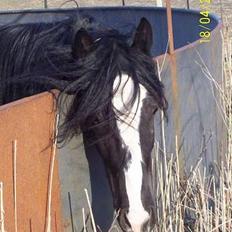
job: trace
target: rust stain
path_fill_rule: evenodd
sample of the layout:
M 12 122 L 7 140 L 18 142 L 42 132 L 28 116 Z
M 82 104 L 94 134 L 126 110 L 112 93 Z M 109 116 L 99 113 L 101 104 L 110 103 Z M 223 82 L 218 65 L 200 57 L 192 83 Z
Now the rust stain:
M 12 141 L 17 139 L 17 206 L 18 228 L 18 232 L 31 231 L 44 231 L 46 212 L 47 197 L 48 175 L 51 155 L 52 155 L 50 143 L 53 134 L 54 116 L 54 108 L 52 95 L 48 93 L 44 93 L 14 102 L 0 107 L 0 179 L 4 184 L 5 227 L 6 231 L 14 231 L 14 201 L 12 151 Z M 52 194 L 52 215 L 56 214 L 56 223 L 54 217 L 52 217 L 52 231 L 63 231 L 62 219 L 60 205 L 60 189 L 59 182 L 57 161 L 56 160 L 54 172 L 54 178 Z

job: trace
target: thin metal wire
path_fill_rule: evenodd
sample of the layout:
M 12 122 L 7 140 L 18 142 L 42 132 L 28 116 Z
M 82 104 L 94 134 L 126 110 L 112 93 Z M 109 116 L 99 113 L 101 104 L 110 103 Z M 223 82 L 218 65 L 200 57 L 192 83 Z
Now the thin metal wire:
M 75 0 L 68 0 L 64 2 L 58 7 L 60 8 L 64 6 L 64 5 L 68 3 L 73 2 L 75 3 L 77 8 L 79 7 L 79 5 L 77 1 Z

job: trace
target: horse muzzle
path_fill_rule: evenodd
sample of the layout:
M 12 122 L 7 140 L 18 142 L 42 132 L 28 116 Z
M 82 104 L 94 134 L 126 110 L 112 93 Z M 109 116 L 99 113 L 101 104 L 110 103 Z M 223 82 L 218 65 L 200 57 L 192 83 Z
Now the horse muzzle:
M 137 225 L 136 228 L 136 229 L 131 228 L 133 227 L 128 219 L 127 214 L 128 216 L 129 209 L 121 209 L 118 216 L 118 222 L 123 232 L 148 232 L 152 231 L 154 227 L 156 222 L 155 213 L 155 208 L 152 206 L 149 211 L 149 219 L 142 224 L 141 225 Z

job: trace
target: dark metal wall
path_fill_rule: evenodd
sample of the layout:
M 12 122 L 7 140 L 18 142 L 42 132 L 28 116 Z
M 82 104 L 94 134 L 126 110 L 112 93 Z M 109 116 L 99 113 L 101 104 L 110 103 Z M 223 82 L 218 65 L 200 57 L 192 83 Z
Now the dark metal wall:
M 123 33 L 132 33 L 139 21 L 141 17 L 146 17 L 150 22 L 152 24 L 154 37 L 154 45 L 152 49 L 152 54 L 155 56 L 163 54 L 165 52 L 168 39 L 167 32 L 166 8 L 138 7 L 100 7 L 98 8 L 81 8 L 68 10 L 64 9 L 54 10 L 36 10 L 24 11 L 25 13 L 21 13 L 16 11 L 11 13 L 5 12 L 0 13 L 0 25 L 2 24 L 13 23 L 54 22 L 66 19 L 73 15 L 81 18 L 90 16 L 100 26 L 104 28 L 111 28 L 116 29 Z M 195 11 L 189 11 L 181 9 L 176 9 L 173 13 L 174 34 L 175 42 L 175 49 L 182 47 L 199 39 L 199 24 L 198 26 L 199 14 Z M 217 18 L 212 16 L 210 25 L 209 26 L 212 31 L 218 23 Z

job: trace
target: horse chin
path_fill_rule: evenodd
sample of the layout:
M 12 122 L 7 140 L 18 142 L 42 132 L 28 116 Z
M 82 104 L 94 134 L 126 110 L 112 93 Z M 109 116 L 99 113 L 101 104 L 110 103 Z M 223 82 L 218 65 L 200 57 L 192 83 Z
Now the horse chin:
M 149 212 L 148 217 L 144 222 L 139 223 L 135 223 L 129 220 L 130 218 L 129 209 L 121 209 L 119 213 L 118 220 L 120 226 L 123 232 L 149 232 L 153 230 L 155 225 L 155 211 L 154 207 L 151 207 Z

